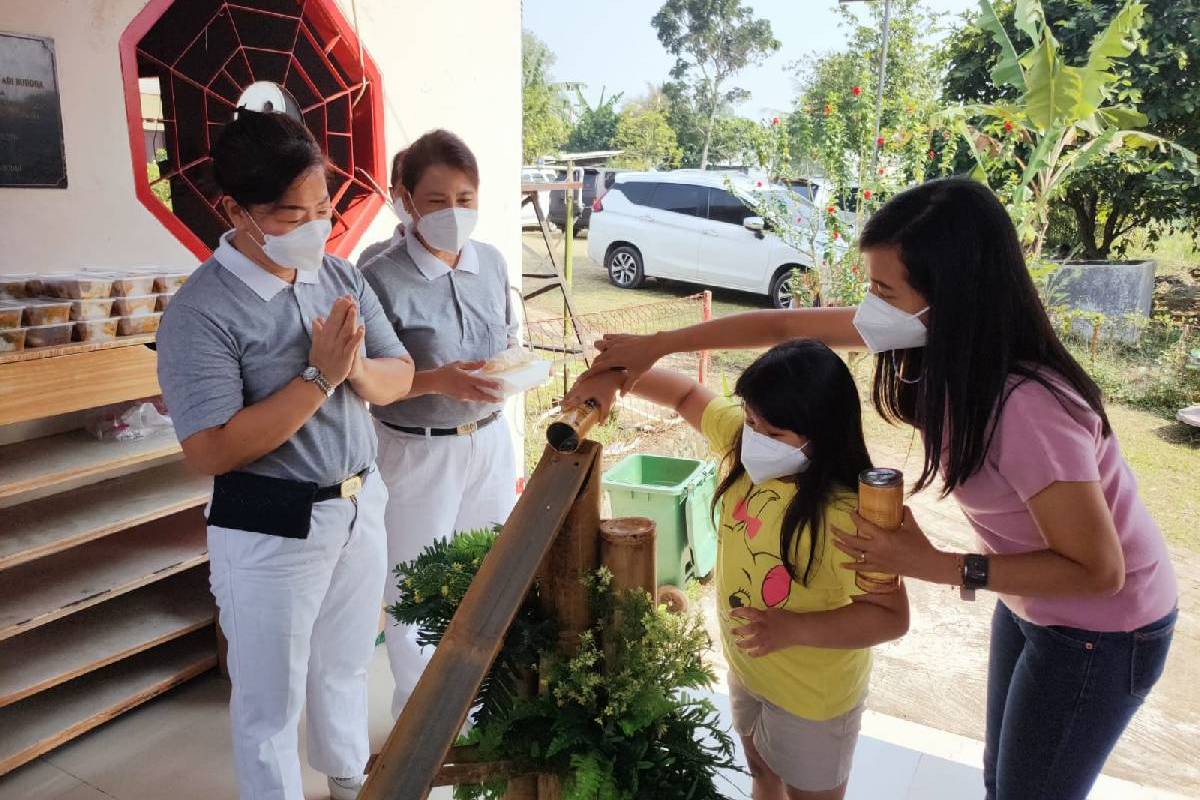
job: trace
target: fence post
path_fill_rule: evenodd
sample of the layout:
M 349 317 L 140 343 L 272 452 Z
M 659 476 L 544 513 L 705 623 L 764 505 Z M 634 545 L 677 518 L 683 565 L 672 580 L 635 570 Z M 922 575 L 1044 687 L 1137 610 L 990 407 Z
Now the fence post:
M 704 350 L 700 352 L 698 371 L 698 380 L 701 385 L 704 385 L 707 377 L 709 362 L 709 351 Z M 702 309 L 702 320 L 706 322 L 712 320 L 712 293 L 710 289 L 703 292 Z

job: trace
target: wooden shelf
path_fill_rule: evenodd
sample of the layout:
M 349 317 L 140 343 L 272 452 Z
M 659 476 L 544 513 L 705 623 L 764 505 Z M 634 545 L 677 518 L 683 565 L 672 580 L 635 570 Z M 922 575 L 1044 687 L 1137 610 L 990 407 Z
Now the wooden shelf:
M 214 667 L 217 661 L 213 630 L 208 628 L 144 652 L 0 710 L 0 776 L 13 769 L 173 687 Z
M 179 454 L 181 450 L 173 432 L 165 432 L 139 440 L 127 442 L 100 441 L 85 431 L 78 430 L 0 447 L 0 500 L 92 478 L 98 480 L 115 471 Z
M 139 525 L 206 503 L 211 491 L 212 479 L 192 471 L 182 462 L 174 462 L 132 475 L 84 487 L 70 492 L 3 510 L 4 522 L 0 529 L 0 571 Z
M 131 337 L 110 342 L 77 344 L 64 347 L 17 352 L 0 356 L 0 425 L 32 420 L 160 394 L 156 374 L 157 354 L 145 346 L 153 337 Z
M 0 365 L 45 359 L 49 358 L 83 354 L 93 352 L 110 350 L 138 345 L 142 346 L 153 343 L 156 338 L 156 334 L 140 334 L 135 336 L 123 337 L 97 342 L 82 342 L 50 347 L 24 349 L 24 350 L 0 354 Z
M 0 641 L 7 639 L 198 565 L 207 562 L 206 528 L 202 510 L 198 508 L 174 515 L 6 570 L 0 583 Z
M 109 601 L 0 643 L 0 709 L 26 698 L 154 647 L 214 624 L 216 617 L 215 604 L 208 589 L 208 570 L 201 566 Z

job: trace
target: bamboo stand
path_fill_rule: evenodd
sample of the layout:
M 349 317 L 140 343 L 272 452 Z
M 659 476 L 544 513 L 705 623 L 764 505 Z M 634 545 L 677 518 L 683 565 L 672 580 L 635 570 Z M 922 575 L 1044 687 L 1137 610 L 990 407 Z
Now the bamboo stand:
M 588 589 L 581 580 L 604 564 L 613 573 L 612 590 L 639 588 L 655 595 L 655 550 L 653 522 L 638 518 L 600 522 L 600 446 L 589 440 L 576 453 L 562 454 L 548 448 L 459 608 L 411 698 L 370 771 L 359 800 L 424 800 L 432 787 L 508 778 L 507 800 L 559 800 L 562 792 L 557 775 L 530 773 L 525 766 L 511 762 L 481 762 L 473 748 L 453 747 L 480 685 L 500 649 L 508 629 L 536 579 L 543 608 L 559 621 L 559 652 L 569 656 L 577 651 L 580 634 L 592 626 Z

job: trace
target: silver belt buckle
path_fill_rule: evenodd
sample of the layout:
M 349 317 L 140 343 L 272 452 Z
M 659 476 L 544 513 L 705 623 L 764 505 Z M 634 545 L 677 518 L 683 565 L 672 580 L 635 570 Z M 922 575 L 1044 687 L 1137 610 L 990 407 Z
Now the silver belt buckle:
M 350 499 L 356 497 L 361 491 L 363 487 L 363 480 L 361 476 L 356 475 L 347 479 L 340 484 L 340 495 L 342 499 Z
M 458 426 L 457 425 L 456 431 L 457 435 L 468 435 L 477 432 L 478 428 L 478 422 L 473 422 Z

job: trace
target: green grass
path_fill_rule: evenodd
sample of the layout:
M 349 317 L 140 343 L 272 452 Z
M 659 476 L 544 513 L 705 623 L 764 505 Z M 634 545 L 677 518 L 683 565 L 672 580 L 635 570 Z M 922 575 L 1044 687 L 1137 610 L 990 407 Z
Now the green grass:
M 1144 258 L 1153 259 L 1158 262 L 1157 275 L 1167 275 L 1186 276 L 1189 270 L 1200 266 L 1200 249 L 1197 249 L 1196 243 L 1188 233 L 1176 232 L 1163 237 L 1153 250 L 1148 249 L 1143 238 L 1135 238 L 1125 257 L 1130 258 Z

